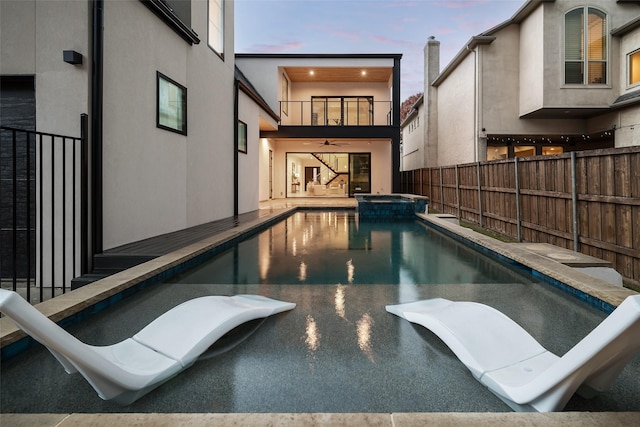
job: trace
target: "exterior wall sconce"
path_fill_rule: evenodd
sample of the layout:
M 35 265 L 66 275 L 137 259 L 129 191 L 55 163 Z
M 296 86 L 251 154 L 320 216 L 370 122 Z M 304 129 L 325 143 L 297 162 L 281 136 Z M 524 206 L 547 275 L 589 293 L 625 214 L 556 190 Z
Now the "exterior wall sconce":
M 64 62 L 74 65 L 82 65 L 83 61 L 83 57 L 80 53 L 73 50 L 64 50 L 63 53 L 63 58 Z

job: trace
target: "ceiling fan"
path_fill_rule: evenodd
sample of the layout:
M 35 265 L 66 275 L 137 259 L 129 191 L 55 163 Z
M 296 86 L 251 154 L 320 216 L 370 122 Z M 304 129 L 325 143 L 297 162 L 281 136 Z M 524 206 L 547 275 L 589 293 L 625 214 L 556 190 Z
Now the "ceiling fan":
M 336 143 L 332 141 L 325 140 L 324 142 L 319 144 L 319 145 L 324 146 L 338 146 L 349 145 L 349 143 Z

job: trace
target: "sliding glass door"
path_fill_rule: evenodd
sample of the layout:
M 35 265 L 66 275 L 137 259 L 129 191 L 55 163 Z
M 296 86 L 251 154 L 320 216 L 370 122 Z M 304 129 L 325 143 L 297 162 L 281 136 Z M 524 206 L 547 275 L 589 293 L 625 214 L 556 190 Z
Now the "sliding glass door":
M 312 115 L 311 122 L 313 126 L 369 126 L 373 124 L 373 97 L 312 97 Z
M 349 153 L 349 195 L 351 196 L 357 193 L 371 193 L 371 172 L 370 168 L 371 160 L 371 153 Z

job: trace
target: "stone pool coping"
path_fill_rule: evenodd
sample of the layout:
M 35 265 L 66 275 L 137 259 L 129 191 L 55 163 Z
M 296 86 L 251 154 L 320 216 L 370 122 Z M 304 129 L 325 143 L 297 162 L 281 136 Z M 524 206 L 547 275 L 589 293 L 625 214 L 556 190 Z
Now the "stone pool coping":
M 74 427 L 79 426 L 110 427 L 118 425 L 152 426 L 156 427 L 186 425 L 191 427 L 210 426 L 214 425 L 223 427 L 238 426 L 248 427 L 269 426 L 291 427 L 298 426 L 338 426 L 413 427 L 435 425 L 444 427 L 455 426 L 495 427 L 496 425 L 538 427 L 572 426 L 587 427 L 598 427 L 607 425 L 626 426 L 637 426 L 638 413 L 630 412 L 606 412 L 594 413 L 584 412 L 520 413 L 509 413 L 295 413 L 235 414 L 203 413 L 195 414 L 142 414 L 138 413 L 98 414 L 0 414 L 0 425 L 19 427 Z
M 183 424 L 194 426 L 214 425 L 227 426 L 241 425 L 246 426 L 276 425 L 281 426 L 314 425 L 319 426 L 350 425 L 403 427 L 432 424 L 448 426 L 463 425 L 491 426 L 498 425 L 557 426 L 565 425 L 596 426 L 609 424 L 622 425 L 637 425 L 638 412 L 591 413 L 587 412 L 533 413 L 510 413 L 446 413 L 334 414 L 330 413 L 306 414 L 139 414 L 0 414 L 0 425 L 25 426 L 57 426 L 64 427 L 90 425 L 101 426 L 123 425 L 164 426 Z M 78 313 L 152 277 L 167 271 L 210 250 L 216 246 L 233 240 L 243 234 L 285 217 L 299 209 L 296 205 L 276 209 L 269 215 L 184 248 L 36 305 L 39 310 L 56 322 Z M 626 296 L 638 294 L 632 290 L 621 288 L 529 251 L 516 244 L 504 243 L 469 229 L 451 223 L 432 214 L 417 214 L 421 218 L 441 230 L 507 259 L 521 264 L 615 308 Z M 15 342 L 25 336 L 10 320 L 5 317 L 0 320 L 0 348 Z M 328 210 L 334 206 L 324 206 Z

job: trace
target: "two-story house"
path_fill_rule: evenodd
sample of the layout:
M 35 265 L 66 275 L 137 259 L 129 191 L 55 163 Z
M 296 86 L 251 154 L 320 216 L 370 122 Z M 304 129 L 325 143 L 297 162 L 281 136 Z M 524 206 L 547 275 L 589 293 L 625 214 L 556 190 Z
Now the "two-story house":
M 571 151 L 638 145 L 640 138 L 640 101 L 637 71 L 640 45 L 640 5 L 637 1 L 613 0 L 527 0 L 511 19 L 472 38 L 441 71 L 439 65 L 440 43 L 432 37 L 425 45 L 425 86 L 423 102 L 415 108 L 421 112 L 421 131 L 403 146 L 404 169 L 526 156 L 553 154 Z M 403 135 L 407 134 L 411 122 L 404 122 Z
M 325 196 L 344 197 L 359 193 L 399 191 L 399 151 L 400 135 L 399 116 L 400 94 L 400 54 L 236 54 L 236 64 L 255 86 L 269 106 L 280 115 L 279 127 L 260 127 L 259 199 L 305 196 L 312 197 Z

